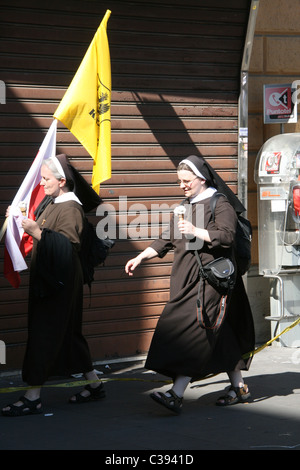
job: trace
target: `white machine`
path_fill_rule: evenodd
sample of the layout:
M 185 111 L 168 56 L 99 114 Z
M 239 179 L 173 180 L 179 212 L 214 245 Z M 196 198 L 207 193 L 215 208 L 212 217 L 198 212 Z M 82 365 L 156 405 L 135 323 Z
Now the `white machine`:
M 259 274 L 270 278 L 270 316 L 265 318 L 271 321 L 271 332 L 273 337 L 289 326 L 300 316 L 300 133 L 293 134 L 281 134 L 271 138 L 263 145 L 257 156 L 255 167 L 255 181 L 258 186 L 258 237 L 259 259 Z M 300 347 L 300 325 L 297 325 L 279 338 L 279 345 L 290 347 Z

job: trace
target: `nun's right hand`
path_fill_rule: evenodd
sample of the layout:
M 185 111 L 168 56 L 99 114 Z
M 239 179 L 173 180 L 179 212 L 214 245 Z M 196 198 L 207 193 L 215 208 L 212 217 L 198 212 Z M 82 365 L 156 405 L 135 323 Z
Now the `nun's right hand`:
M 133 272 L 137 266 L 141 263 L 141 258 L 140 260 L 139 256 L 128 261 L 125 267 L 125 272 L 130 276 L 134 275 L 133 274 Z

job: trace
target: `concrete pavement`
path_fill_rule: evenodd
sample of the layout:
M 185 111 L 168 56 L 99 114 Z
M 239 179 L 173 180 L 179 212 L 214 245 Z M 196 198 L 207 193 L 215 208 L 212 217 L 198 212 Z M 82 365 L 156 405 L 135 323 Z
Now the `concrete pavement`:
M 71 386 L 77 378 L 51 382 L 43 389 L 42 399 L 44 411 L 39 415 L 11 418 L 0 416 L 0 450 L 101 450 L 101 459 L 115 459 L 126 451 L 129 456 L 146 450 L 151 454 L 167 451 L 193 456 L 194 464 L 201 450 L 300 450 L 300 349 L 284 348 L 272 344 L 255 355 L 250 370 L 244 373 L 245 381 L 249 386 L 253 399 L 246 404 L 239 404 L 225 408 L 216 406 L 215 402 L 228 384 L 227 375 L 223 374 L 192 384 L 186 391 L 182 413 L 178 416 L 158 405 L 148 396 L 152 391 L 161 387 L 168 390 L 167 378 L 145 370 L 142 359 L 117 363 L 95 365 L 96 369 L 102 372 L 101 377 L 105 382 L 106 398 L 100 401 L 79 405 L 67 404 L 68 397 L 82 388 Z M 1 374 L 0 379 L 0 404 L 1 408 L 17 399 L 24 391 L 12 391 L 11 387 L 18 387 L 23 385 L 19 376 L 8 376 Z

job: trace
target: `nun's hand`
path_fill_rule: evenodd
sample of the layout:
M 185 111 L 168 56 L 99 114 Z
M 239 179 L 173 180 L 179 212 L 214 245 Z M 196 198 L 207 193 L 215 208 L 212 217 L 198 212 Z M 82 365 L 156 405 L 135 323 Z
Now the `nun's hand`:
M 190 222 L 187 220 L 180 220 L 178 223 L 178 228 L 181 233 L 185 235 L 187 235 L 193 237 L 195 236 L 196 227 Z
M 125 272 L 130 276 L 134 275 L 133 274 L 133 272 L 136 268 L 141 262 L 141 258 L 137 257 L 128 261 L 125 267 Z
M 184 220 L 178 222 L 178 227 L 180 232 L 186 236 L 186 238 L 191 238 L 195 237 L 205 241 L 207 242 L 211 242 L 211 240 L 209 232 L 205 229 L 196 227 L 190 222 L 186 220 Z
M 30 219 L 26 218 L 24 218 L 22 222 L 22 227 L 26 233 L 27 233 L 37 240 L 40 240 L 41 238 L 41 230 L 38 224 L 34 221 Z

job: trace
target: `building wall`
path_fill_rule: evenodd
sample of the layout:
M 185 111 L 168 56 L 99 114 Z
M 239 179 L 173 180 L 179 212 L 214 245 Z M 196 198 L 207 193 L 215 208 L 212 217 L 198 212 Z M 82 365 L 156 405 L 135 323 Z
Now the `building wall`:
M 270 323 L 263 318 L 269 314 L 269 282 L 257 275 L 258 252 L 257 241 L 257 187 L 254 181 L 254 167 L 257 154 L 262 145 L 271 137 L 281 133 L 280 124 L 263 124 L 263 84 L 280 84 L 291 83 L 295 80 L 300 79 L 300 0 L 260 0 L 256 24 L 254 41 L 250 65 L 249 78 L 249 135 L 248 214 L 254 228 L 253 253 L 253 265 L 248 278 L 248 286 L 249 294 L 256 320 L 257 340 L 264 341 L 270 338 Z M 300 132 L 300 125 L 299 121 L 293 124 L 284 124 L 284 133 Z
M 147 351 L 158 318 L 169 295 L 169 281 L 172 264 L 172 253 L 160 261 L 154 260 L 144 264 L 132 279 L 124 274 L 125 262 L 149 245 L 152 235 L 149 231 L 152 215 L 156 229 L 162 228 L 162 211 L 150 212 L 153 204 L 164 205 L 166 213 L 176 201 L 182 201 L 182 193 L 177 184 L 176 167 L 179 161 L 189 154 L 200 153 L 210 162 L 236 193 L 238 176 L 238 101 L 240 85 L 240 67 L 249 12 L 250 0 L 194 0 L 152 0 L 148 2 L 111 0 L 108 5 L 112 13 L 108 23 L 108 36 L 111 54 L 112 76 L 112 178 L 101 185 L 100 196 L 116 210 L 118 240 L 105 266 L 97 269 L 92 289 L 91 305 L 88 288 L 85 293 L 83 330 L 89 343 L 94 360 L 131 355 Z M 0 208 L 3 222 L 6 207 L 12 200 L 27 171 L 52 120 L 53 115 L 107 9 L 107 2 L 82 0 L 53 0 L 47 3 L 36 0 L 2 0 L 0 7 L 0 77 L 7 85 L 7 104 L 0 107 L 0 173 Z M 20 367 L 26 342 L 28 279 L 28 272 L 23 272 L 21 288 L 13 290 L 4 278 L 0 277 L 0 339 L 7 343 L 7 367 Z M 58 125 L 57 152 L 66 154 L 87 179 L 91 180 L 92 160 L 83 148 L 63 126 Z M 120 239 L 120 235 L 139 216 L 140 236 Z M 120 203 L 120 196 L 127 197 L 129 215 Z M 4 246 L 0 244 L 0 268 L 2 273 Z M 99 219 L 92 213 L 91 218 L 96 224 Z

